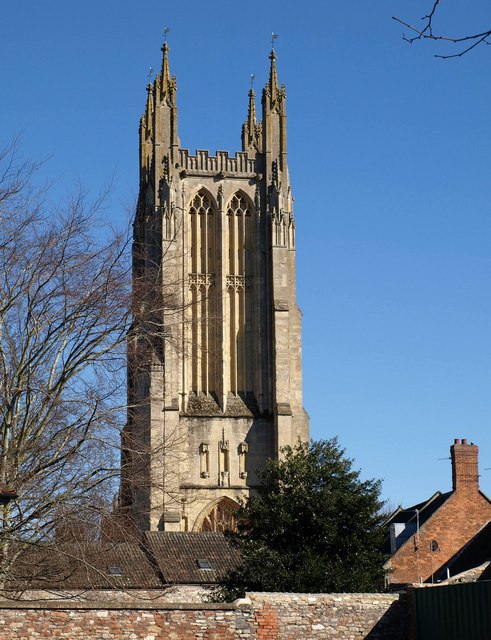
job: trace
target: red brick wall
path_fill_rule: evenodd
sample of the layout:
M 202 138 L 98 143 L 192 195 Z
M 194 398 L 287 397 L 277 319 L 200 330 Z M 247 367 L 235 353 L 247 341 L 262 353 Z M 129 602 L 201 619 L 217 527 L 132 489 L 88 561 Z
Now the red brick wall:
M 257 640 L 268 640 L 278 637 L 278 612 L 276 607 L 266 603 L 255 612 L 255 620 L 257 628 L 256 633 Z
M 196 640 L 309 640 L 317 638 L 324 640 L 383 640 L 402 640 L 407 637 L 407 607 L 405 598 L 384 594 L 344 594 L 322 595 L 288 594 L 250 594 L 250 602 L 237 605 L 146 604 L 121 606 L 109 605 L 91 608 L 76 602 L 43 603 L 45 604 L 0 602 L 0 640 L 39 640 L 43 639 L 76 640 Z

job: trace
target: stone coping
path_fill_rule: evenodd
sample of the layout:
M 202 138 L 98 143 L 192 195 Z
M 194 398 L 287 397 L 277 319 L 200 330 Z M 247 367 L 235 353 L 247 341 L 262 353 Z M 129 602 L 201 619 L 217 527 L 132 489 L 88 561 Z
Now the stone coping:
M 293 601 L 298 603 L 311 604 L 325 602 L 341 602 L 345 600 L 351 600 L 374 604 L 392 602 L 403 599 L 406 594 L 368 593 L 339 593 L 321 594 L 270 592 L 248 592 L 245 598 L 240 598 L 231 603 L 214 603 L 161 601 L 158 595 L 145 597 L 128 597 L 123 601 L 118 602 L 110 592 L 106 593 L 98 592 L 97 597 L 89 592 L 75 594 L 71 597 L 64 597 L 53 594 L 51 598 L 47 595 L 41 598 L 32 597 L 24 600 L 15 598 L 0 597 L 0 610 L 12 609 L 53 610 L 138 610 L 224 611 L 249 610 L 254 607 L 254 602 L 259 603 L 275 601 L 279 603 Z
M 62 599 L 57 599 L 54 596 L 53 599 L 31 600 L 0 599 L 0 610 L 11 609 L 52 610 L 156 610 L 211 611 L 234 611 L 238 609 L 249 608 L 249 605 L 240 603 L 183 603 L 161 602 L 151 602 L 140 599 L 122 602 L 106 601 L 101 600 L 95 601 L 82 601 Z

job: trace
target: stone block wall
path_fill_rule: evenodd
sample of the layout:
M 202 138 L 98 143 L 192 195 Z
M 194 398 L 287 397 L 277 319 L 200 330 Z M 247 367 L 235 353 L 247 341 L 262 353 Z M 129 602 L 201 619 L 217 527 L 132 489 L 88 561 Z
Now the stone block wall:
M 407 606 L 405 597 L 382 594 L 277 594 L 255 593 L 249 594 L 256 619 L 258 640 L 295 640 L 315 638 L 352 640 L 366 638 L 373 640 L 384 639 L 399 640 L 407 637 Z
M 80 601 L 0 601 L 0 639 L 5 640 L 38 640 L 57 637 L 61 640 L 220 640 L 308 640 L 317 638 L 325 640 L 385 640 L 402 640 L 407 638 L 407 606 L 405 597 L 382 594 L 276 594 L 252 593 L 245 599 L 232 604 L 179 604 L 136 600 L 122 604 L 111 601 L 109 595 L 98 605 Z

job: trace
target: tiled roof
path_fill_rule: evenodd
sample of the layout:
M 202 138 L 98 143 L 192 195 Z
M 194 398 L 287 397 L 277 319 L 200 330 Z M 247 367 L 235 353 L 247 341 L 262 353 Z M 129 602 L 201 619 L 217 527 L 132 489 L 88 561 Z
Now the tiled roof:
M 161 589 L 169 584 L 214 584 L 230 569 L 240 562 L 240 554 L 228 544 L 223 533 L 147 532 L 141 542 L 56 542 L 48 546 L 37 546 L 21 554 L 6 577 L 7 589 L 60 589 L 77 590 L 100 589 Z
M 390 516 L 386 524 L 389 525 L 395 523 L 403 523 L 416 522 L 416 509 L 419 513 L 419 523 L 421 527 L 444 503 L 453 493 L 452 491 L 445 493 L 437 492 L 427 500 L 420 503 L 404 509 L 400 507 Z
M 147 545 L 156 562 L 167 584 L 207 584 L 214 583 L 229 570 L 237 566 L 240 561 L 240 556 L 237 550 L 231 547 L 222 533 L 202 532 L 147 532 L 145 536 Z M 199 568 L 198 560 L 207 560 L 211 568 Z
M 162 588 L 162 583 L 157 571 L 147 557 L 143 549 L 135 542 L 115 543 L 95 543 L 62 543 L 55 546 L 37 547 L 22 555 L 14 565 L 8 578 L 8 587 L 19 589 L 109 589 L 113 588 L 134 589 L 147 589 Z

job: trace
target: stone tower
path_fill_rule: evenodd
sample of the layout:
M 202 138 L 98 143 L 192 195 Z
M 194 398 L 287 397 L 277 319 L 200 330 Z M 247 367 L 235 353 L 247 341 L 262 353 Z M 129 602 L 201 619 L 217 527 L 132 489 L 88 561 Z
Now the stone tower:
M 271 51 L 269 80 L 262 93 L 262 121 L 257 123 L 254 90 L 250 90 L 247 119 L 242 128 L 242 151 L 232 156 L 221 150 L 214 155 L 199 149 L 194 156 L 179 145 L 175 78 L 170 75 L 167 43 L 163 44 L 162 71 L 148 87 L 146 108 L 140 124 L 140 195 L 134 226 L 133 259 L 133 324 L 128 343 L 128 422 L 123 434 L 121 505 L 141 530 L 220 530 L 226 527 L 235 503 L 258 484 L 257 472 L 268 458 L 278 457 L 281 447 L 309 437 L 308 417 L 302 405 L 301 350 L 301 314 L 295 299 L 295 228 L 286 152 L 286 89 L 278 83 L 275 51 Z

